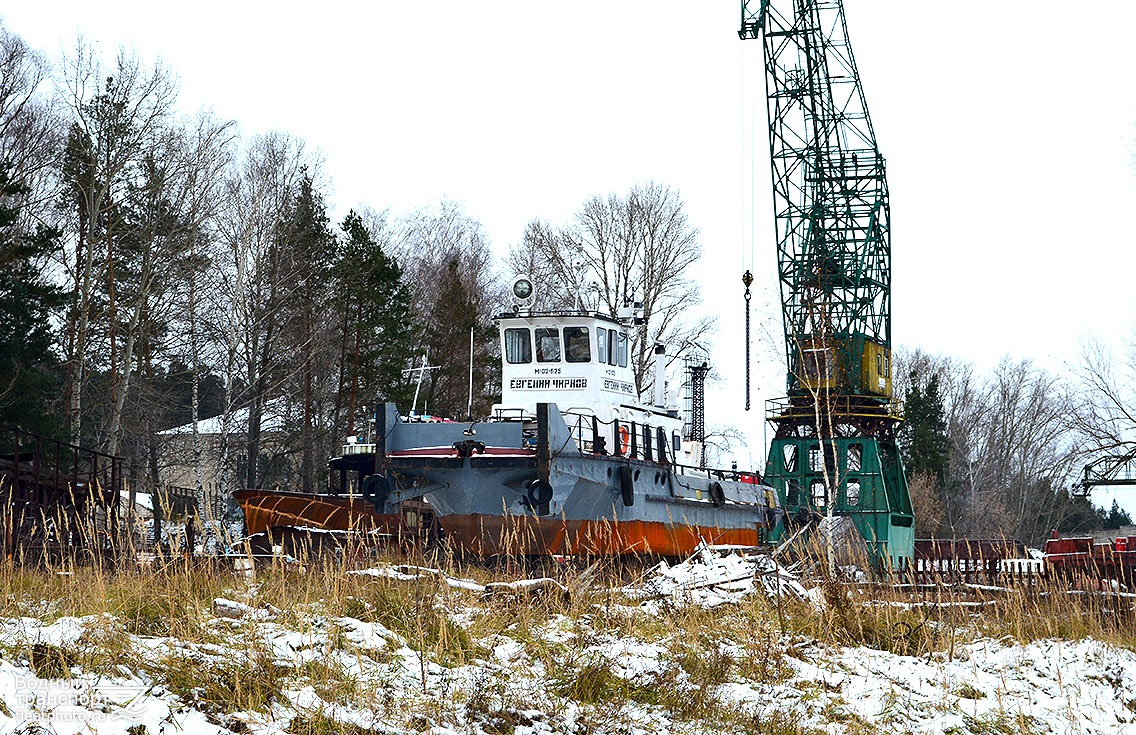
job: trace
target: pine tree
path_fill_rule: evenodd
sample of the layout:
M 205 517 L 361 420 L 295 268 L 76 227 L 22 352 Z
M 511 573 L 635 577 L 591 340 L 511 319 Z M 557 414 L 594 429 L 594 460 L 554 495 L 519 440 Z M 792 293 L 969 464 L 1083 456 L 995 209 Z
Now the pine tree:
M 948 477 L 949 451 L 950 446 L 943 402 L 937 372 L 922 386 L 918 373 L 912 371 L 905 399 L 905 420 L 899 431 L 898 439 L 907 477 L 926 490 L 925 508 L 916 510 L 926 527 L 919 530 L 920 535 L 936 535 L 942 531 L 943 514 L 948 507 L 946 488 Z
M 20 201 L 29 191 L 26 186 L 10 180 L 9 166 L 3 163 L 0 167 L 0 424 L 16 425 L 35 433 L 56 436 L 62 429 L 59 419 L 59 360 L 52 350 L 55 337 L 51 324 L 53 315 L 64 302 L 64 293 L 45 276 L 43 261 L 58 248 L 59 231 L 41 227 L 30 233 L 19 227 Z
M 438 296 L 432 308 L 426 333 L 426 341 L 430 362 L 438 367 L 430 374 L 430 387 L 427 394 L 430 413 L 467 418 L 469 411 L 470 351 L 471 333 L 474 341 L 472 372 L 473 394 L 472 415 L 483 415 L 488 412 L 490 397 L 483 394 L 494 360 L 490 350 L 485 328 L 478 324 L 476 307 L 459 274 L 459 262 L 456 258 L 451 260 L 440 278 Z
M 1101 514 L 1105 515 L 1104 522 L 1104 527 L 1108 529 L 1118 529 L 1124 526 L 1128 526 L 1132 525 L 1132 519 L 1127 511 L 1123 509 L 1119 506 L 1118 501 L 1114 499 L 1112 503 L 1111 508 L 1107 514 Z
M 341 321 L 340 334 L 340 375 L 335 426 L 354 432 L 372 412 L 375 401 L 389 401 L 408 407 L 410 384 L 403 372 L 410 364 L 417 330 L 411 306 L 411 293 L 399 265 L 367 229 L 359 215 L 351 210 L 341 224 L 343 237 L 333 270 Z M 339 418 L 345 412 L 348 426 L 341 427 Z
M 304 492 L 314 492 L 317 480 L 317 455 L 328 452 L 324 427 L 325 412 L 318 383 L 323 374 L 317 376 L 317 366 L 325 343 L 321 338 L 327 315 L 327 286 L 334 248 L 334 236 L 330 229 L 323 199 L 306 170 L 302 175 L 282 238 L 285 248 L 285 257 L 292 262 L 295 278 L 293 296 L 285 306 L 296 360 L 292 368 L 301 381 L 297 391 L 302 399 L 302 422 L 300 427 L 301 485 Z
M 910 381 L 910 386 L 905 397 L 905 420 L 900 430 L 899 441 L 905 467 L 908 475 L 926 472 L 931 473 L 938 478 L 938 484 L 941 491 L 947 478 L 949 451 L 949 441 L 943 400 L 940 391 L 938 374 L 934 375 L 921 387 L 918 373 L 912 373 Z

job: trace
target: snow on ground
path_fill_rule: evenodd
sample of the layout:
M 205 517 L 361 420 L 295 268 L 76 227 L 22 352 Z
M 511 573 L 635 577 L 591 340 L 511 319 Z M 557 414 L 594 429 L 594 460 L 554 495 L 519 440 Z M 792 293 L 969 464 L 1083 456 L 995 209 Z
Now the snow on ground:
M 674 713 L 645 697 L 623 696 L 608 702 L 568 692 L 586 684 L 584 671 L 596 664 L 628 692 L 690 685 L 687 673 L 675 674 L 670 646 L 698 632 L 677 630 L 659 640 L 643 640 L 599 625 L 600 612 L 574 620 L 551 612 L 535 630 L 511 630 L 478 638 L 472 662 L 460 665 L 417 653 L 412 642 L 382 625 L 313 608 L 289 612 L 218 597 L 203 641 L 131 635 L 112 617 L 0 618 L 0 733 L 75 735 L 209 735 L 232 732 L 274 735 L 321 732 L 316 726 L 301 730 L 296 723 L 319 716 L 338 723 L 347 732 L 513 733 L 517 735 L 599 732 L 657 735 L 687 732 L 769 732 L 774 722 L 807 732 L 964 734 L 969 733 L 1136 733 L 1136 652 L 1093 640 L 1046 640 L 1023 644 L 1008 640 L 979 640 L 930 656 L 908 657 L 862 647 L 835 647 L 787 634 L 771 641 L 779 665 L 759 676 L 762 660 L 738 667 L 712 692 L 717 706 L 735 713 L 731 722 L 676 721 Z M 253 650 L 263 651 L 277 671 L 279 695 L 258 710 L 228 711 L 175 691 L 159 666 L 172 655 L 207 666 L 246 665 Z M 57 650 L 93 652 L 112 641 L 137 653 L 131 666 L 79 655 L 62 667 L 45 665 L 45 655 Z M 695 590 L 715 589 L 713 578 L 732 586 L 742 568 L 728 553 L 717 577 L 709 558 L 687 578 Z M 682 574 L 671 567 L 656 569 L 651 596 L 680 594 Z M 450 620 L 469 631 L 480 611 L 467 607 L 450 611 Z M 547 650 L 573 649 L 570 665 L 548 671 Z M 421 569 L 375 569 L 373 575 L 414 580 Z M 639 609 L 625 604 L 616 613 L 653 616 L 647 599 Z M 746 655 L 737 645 L 723 640 L 721 650 L 736 657 Z M 323 669 L 344 672 L 339 680 L 310 675 Z M 455 580 L 451 586 L 468 589 L 470 580 Z
M 851 713 L 884 731 L 930 733 L 1001 732 L 1060 733 L 1110 733 L 1136 731 L 1136 681 L 1132 675 L 1136 654 L 1092 640 L 1068 641 L 1042 641 L 1021 645 L 1007 641 L 982 640 L 957 648 L 952 657 L 910 658 L 859 647 L 814 651 L 791 663 L 795 673 L 790 686 L 801 693 L 800 703 L 813 719 L 827 711 L 831 718 Z M 814 682 L 825 694 L 807 702 L 805 682 Z

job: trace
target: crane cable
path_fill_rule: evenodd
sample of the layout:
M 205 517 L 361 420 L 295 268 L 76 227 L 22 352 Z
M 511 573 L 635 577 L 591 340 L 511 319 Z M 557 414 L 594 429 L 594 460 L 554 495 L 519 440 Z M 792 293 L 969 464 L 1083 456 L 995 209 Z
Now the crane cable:
M 754 262 L 756 208 L 754 204 L 756 179 L 756 142 L 757 134 L 754 120 L 757 114 L 750 87 L 749 70 L 747 51 L 749 44 L 742 44 L 739 54 L 742 108 L 742 132 L 743 150 L 748 145 L 748 189 L 746 180 L 747 166 L 742 167 L 742 243 L 741 252 L 742 260 L 745 308 L 745 411 L 751 411 L 751 285 L 754 279 L 751 272 Z M 743 162 L 747 158 L 743 151 Z M 748 254 L 746 244 L 748 238 Z
M 745 305 L 745 410 L 749 411 L 751 407 L 750 384 L 751 383 L 750 376 L 750 345 L 751 341 L 750 332 L 750 315 L 751 295 L 750 286 L 753 280 L 752 272 L 747 269 L 741 278 L 745 287 L 744 295 Z

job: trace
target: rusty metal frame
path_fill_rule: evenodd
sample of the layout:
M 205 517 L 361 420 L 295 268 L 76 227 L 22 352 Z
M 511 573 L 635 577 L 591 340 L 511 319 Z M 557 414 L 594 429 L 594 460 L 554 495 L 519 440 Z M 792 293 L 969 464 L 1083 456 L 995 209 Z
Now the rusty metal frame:
M 90 560 L 107 558 L 118 548 L 120 539 L 119 504 L 124 483 L 123 458 L 10 427 L 0 427 L 0 541 L 5 559 L 25 562 L 56 562 L 64 560 Z

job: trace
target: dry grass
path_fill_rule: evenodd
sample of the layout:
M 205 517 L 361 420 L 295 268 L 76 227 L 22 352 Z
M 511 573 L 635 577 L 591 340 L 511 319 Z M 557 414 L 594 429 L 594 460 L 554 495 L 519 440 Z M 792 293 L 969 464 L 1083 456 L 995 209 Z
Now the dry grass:
M 162 658 L 150 669 L 150 673 L 168 689 L 186 702 L 194 702 L 197 708 L 212 714 L 265 710 L 268 706 L 282 698 L 282 677 L 287 673 L 285 669 L 274 662 L 271 656 L 261 648 L 252 648 L 233 655 L 215 656 L 194 655 L 184 652 L 177 652 Z
M 476 642 L 506 637 L 520 644 L 531 668 L 544 673 L 540 692 L 523 691 L 504 674 L 485 674 L 453 705 L 488 732 L 506 732 L 531 723 L 518 704 L 541 697 L 552 710 L 568 701 L 582 706 L 582 721 L 599 728 L 620 720 L 632 708 L 661 708 L 673 722 L 712 729 L 769 735 L 799 735 L 811 732 L 794 713 L 775 709 L 757 712 L 727 705 L 718 692 L 730 682 L 775 686 L 791 673 L 790 660 L 799 641 L 869 647 L 912 656 L 946 653 L 983 636 L 1018 641 L 1093 638 L 1136 650 L 1136 631 L 1130 599 L 1098 594 L 1071 594 L 1066 584 L 996 591 L 938 587 L 915 594 L 891 587 L 827 582 L 823 609 L 801 601 L 754 596 L 741 603 L 712 610 L 675 606 L 647 615 L 614 589 L 643 572 L 644 564 L 625 566 L 608 561 L 532 568 L 510 559 L 497 566 L 442 555 L 412 559 L 391 555 L 370 562 L 436 566 L 452 576 L 486 582 L 537 574 L 553 576 L 570 590 L 569 596 L 482 599 L 478 593 L 453 589 L 434 576 L 411 581 L 347 573 L 343 562 L 327 557 L 257 567 L 254 579 L 209 562 L 191 565 L 180 559 L 140 570 L 77 566 L 36 570 L 0 563 L 0 617 L 33 616 L 46 623 L 64 616 L 92 616 L 83 636 L 69 647 L 8 644 L 4 655 L 19 656 L 43 678 L 67 678 L 73 670 L 112 673 L 119 666 L 145 671 L 171 691 L 215 714 L 270 708 L 286 687 L 310 685 L 328 702 L 362 706 L 379 702 L 382 684 L 367 681 L 332 658 L 286 667 L 273 660 L 250 621 L 218 627 L 212 601 L 221 596 L 276 611 L 275 623 L 294 631 L 322 630 L 330 650 L 367 658 L 370 664 L 383 665 L 385 652 L 353 650 L 334 620 L 340 616 L 384 625 L 419 655 L 425 692 L 427 665 L 460 666 L 489 656 Z M 613 640 L 634 640 L 659 649 L 657 670 L 629 678 L 598 650 Z M 297 735 L 361 735 L 367 731 L 312 712 L 298 715 L 287 729 Z M 190 645 L 153 661 L 143 661 L 130 636 L 173 637 Z M 968 723 L 972 732 L 1020 732 L 1019 722 L 1002 719 Z M 835 704 L 828 714 L 848 732 L 872 731 Z M 415 712 L 406 726 L 416 729 L 428 715 Z M 208 653 L 219 642 L 238 655 Z
M 284 730 L 293 735 L 371 735 L 376 731 L 357 725 L 343 722 L 330 717 L 320 712 L 305 712 L 293 718 Z
M 846 585 L 829 583 L 824 586 L 825 609 L 819 611 L 801 602 L 787 603 L 784 616 L 786 631 L 837 645 L 861 645 L 902 655 L 919 655 L 952 651 L 955 646 L 981 638 L 1010 639 L 1022 643 L 1048 639 L 1075 640 L 1089 638 L 1136 650 L 1133 599 L 1106 594 L 1070 591 L 1067 585 L 1060 582 L 1000 590 L 977 590 L 970 588 L 938 588 L 916 594 L 882 585 Z M 767 601 L 754 599 L 751 604 L 759 608 L 753 615 L 769 614 Z
M 1009 637 L 1022 642 L 1051 638 L 1094 638 L 1136 649 L 1136 626 L 1132 626 L 1132 601 L 1102 592 L 1070 591 L 1094 586 L 1085 580 L 989 591 L 942 586 L 914 594 L 884 585 L 824 584 L 825 609 L 819 612 L 807 604 L 785 598 L 778 604 L 757 596 L 724 612 L 677 606 L 652 616 L 641 615 L 613 589 L 626 582 L 630 573 L 615 566 L 558 568 L 553 574 L 572 591 L 568 599 L 515 597 L 484 603 L 478 594 L 448 588 L 441 580 L 424 576 L 414 582 L 345 573 L 344 565 L 330 558 L 297 565 L 272 564 L 258 569 L 253 587 L 244 576 L 219 565 L 172 562 L 146 569 L 75 568 L 47 570 L 0 563 L 0 617 L 31 616 L 46 622 L 66 616 L 110 616 L 130 634 L 212 640 L 203 623 L 213 618 L 212 601 L 218 597 L 241 598 L 258 607 L 270 606 L 281 611 L 281 624 L 300 630 L 311 623 L 313 606 L 329 614 L 380 623 L 402 636 L 413 649 L 419 643 L 459 664 L 478 653 L 470 638 L 502 633 L 527 644 L 536 642 L 533 634 L 555 618 L 582 624 L 580 635 L 600 630 L 653 642 L 664 639 L 677 630 L 697 629 L 733 636 L 750 651 L 769 647 L 779 633 L 808 635 L 827 642 L 859 644 L 900 653 L 915 654 L 944 649 L 961 636 Z M 502 578 L 492 566 L 460 560 L 422 559 L 424 565 L 441 563 L 446 573 L 484 583 Z M 449 613 L 462 606 L 476 609 L 469 630 L 454 625 Z M 373 563 L 406 563 L 404 557 L 392 556 Z M 515 577 L 533 572 L 513 564 Z M 104 639 L 115 640 L 115 629 L 106 629 Z

